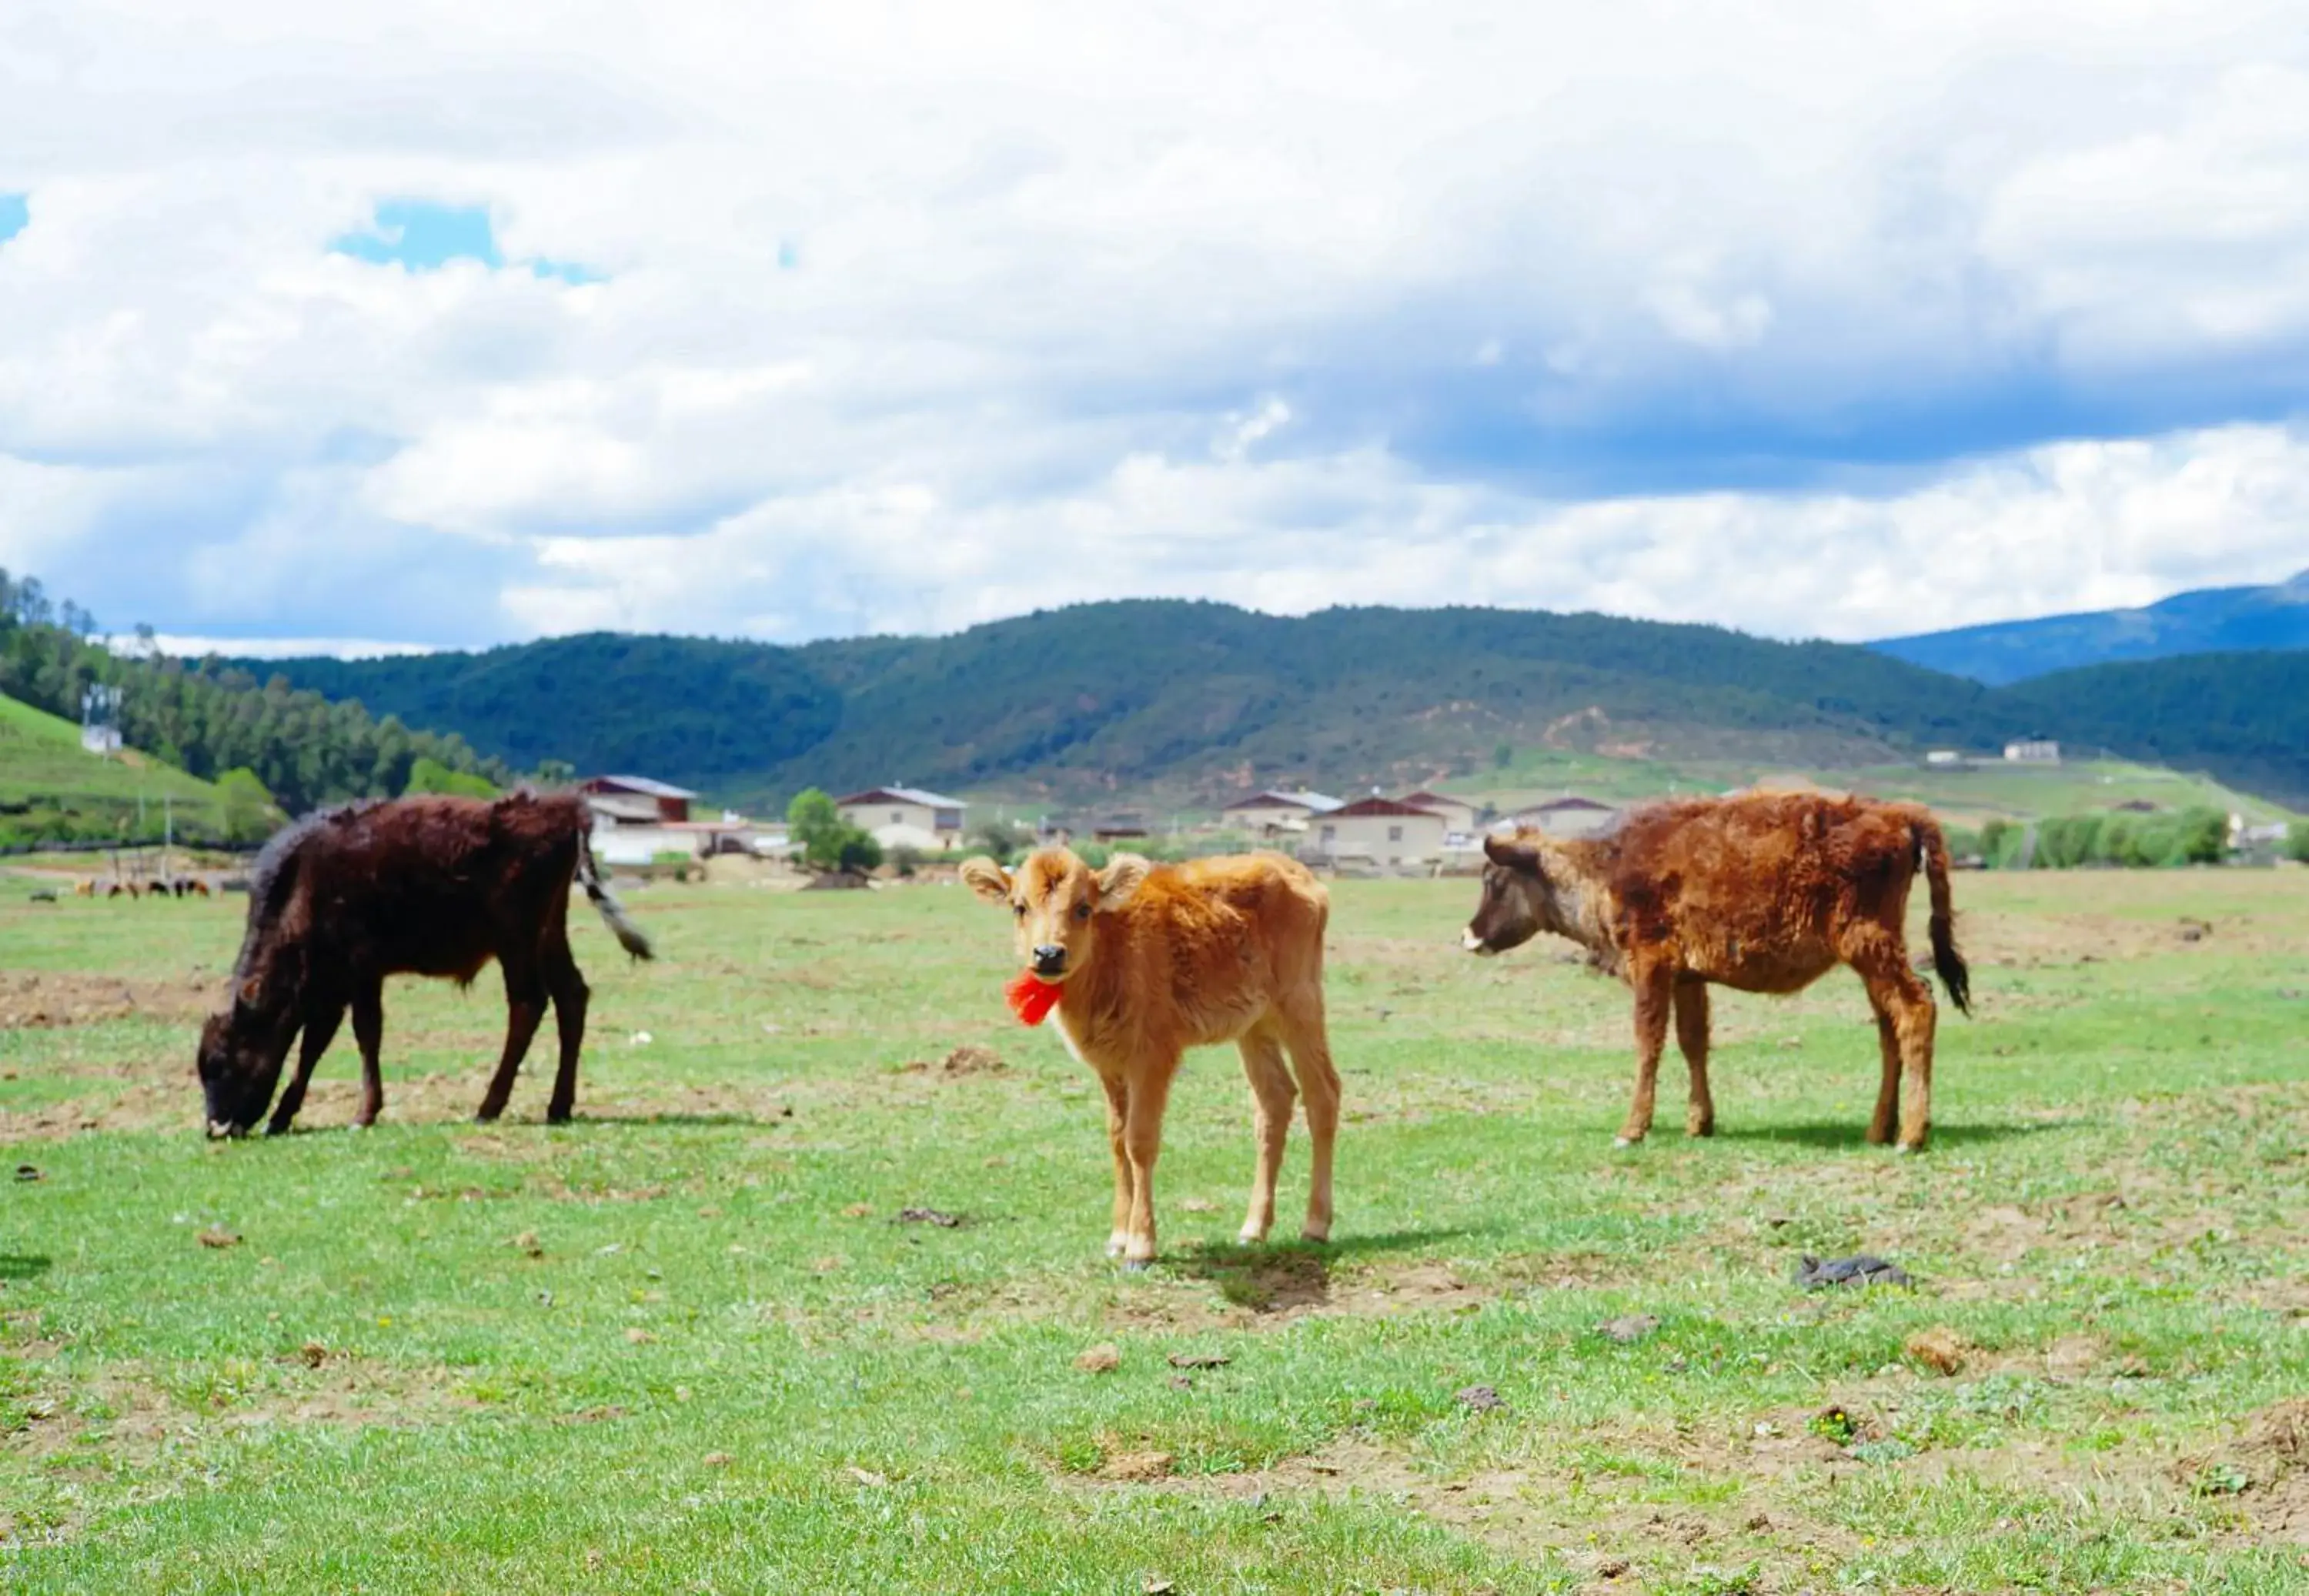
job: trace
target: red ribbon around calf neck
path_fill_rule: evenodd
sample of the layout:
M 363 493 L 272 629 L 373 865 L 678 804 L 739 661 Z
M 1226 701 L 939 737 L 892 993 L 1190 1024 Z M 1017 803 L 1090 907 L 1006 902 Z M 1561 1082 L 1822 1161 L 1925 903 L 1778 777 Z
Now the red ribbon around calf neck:
M 1004 994 L 1013 1013 L 1023 1024 L 1031 1027 L 1040 1025 L 1060 1000 L 1062 990 L 1059 984 L 1043 981 L 1029 971 L 1023 972 L 1005 986 Z

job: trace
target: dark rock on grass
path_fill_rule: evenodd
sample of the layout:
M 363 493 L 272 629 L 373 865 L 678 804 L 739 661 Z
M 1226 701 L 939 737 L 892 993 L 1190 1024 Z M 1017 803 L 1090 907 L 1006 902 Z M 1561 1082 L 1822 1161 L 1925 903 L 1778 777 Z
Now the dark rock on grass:
M 1486 1385 L 1476 1385 L 1464 1388 L 1454 1393 L 1454 1399 L 1472 1411 L 1481 1413 L 1502 1409 L 1505 1405 L 1493 1386 Z
M 1846 1285 L 1908 1285 L 1913 1283 L 1907 1273 L 1897 1265 L 1872 1255 L 1863 1254 L 1825 1262 L 1811 1255 L 1804 1255 L 1794 1276 L 1794 1283 L 1805 1290 Z

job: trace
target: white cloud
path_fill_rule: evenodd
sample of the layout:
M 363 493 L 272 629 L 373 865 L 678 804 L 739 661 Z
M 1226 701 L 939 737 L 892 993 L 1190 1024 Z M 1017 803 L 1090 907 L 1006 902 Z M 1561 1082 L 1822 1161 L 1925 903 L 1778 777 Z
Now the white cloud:
M 2303 448 L 2283 426 L 2309 389 L 2309 39 L 2280 7 L 2070 0 L 2029 6 L 1742 7 L 1056 5 L 595 7 L 239 2 L 187 15 L 159 0 L 13 7 L 0 22 L 0 191 L 30 194 L 31 224 L 0 251 L 0 555 L 106 615 L 187 633 L 470 641 L 600 624 L 812 635 L 869 626 L 950 625 L 1068 598 L 1192 591 L 1267 606 L 1467 600 L 1581 606 L 1855 637 L 2279 574 L 2298 563 Z M 580 287 L 466 261 L 419 273 L 326 253 L 395 196 L 488 208 L 506 260 L 579 262 L 609 280 Z

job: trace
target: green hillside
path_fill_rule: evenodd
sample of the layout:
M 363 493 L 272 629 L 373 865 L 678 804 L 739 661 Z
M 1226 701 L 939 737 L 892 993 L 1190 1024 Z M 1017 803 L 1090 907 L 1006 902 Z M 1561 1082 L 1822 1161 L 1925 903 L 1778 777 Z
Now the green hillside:
M 1769 772 L 1905 769 L 1933 746 L 1993 754 L 2007 738 L 2039 729 L 2097 755 L 2207 771 L 2227 784 L 2295 804 L 2309 802 L 2309 652 L 2212 656 L 2089 669 L 1995 689 L 1852 645 L 1775 643 L 1715 627 L 1517 610 L 1355 608 L 1282 618 L 1211 603 L 1147 600 L 1080 606 L 982 625 L 947 637 L 845 639 L 799 647 L 598 634 L 488 651 L 363 661 L 304 660 L 265 664 L 292 686 L 463 737 L 482 753 L 526 768 L 551 757 L 589 771 L 634 771 L 695 786 L 725 801 L 766 808 L 804 784 L 839 788 L 898 781 L 1042 803 L 1202 807 L 1251 786 L 1300 781 L 1333 790 L 1479 777 L 1508 760 L 1597 758 L 1609 767 L 1598 779 L 1658 790 L 1668 781 Z
M 226 828 L 225 803 L 217 787 L 130 750 L 107 760 L 82 751 L 78 726 L 10 698 L 0 696 L 0 845 L 36 841 L 157 840 L 163 834 L 165 812 L 172 808 L 178 837 L 208 841 L 224 836 Z

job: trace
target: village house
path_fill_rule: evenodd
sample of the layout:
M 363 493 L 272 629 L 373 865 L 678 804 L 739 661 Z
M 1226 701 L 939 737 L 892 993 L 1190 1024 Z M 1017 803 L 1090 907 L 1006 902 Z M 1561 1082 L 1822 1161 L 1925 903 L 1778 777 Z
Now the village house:
M 1611 806 L 1578 796 L 1569 795 L 1525 807 L 1506 817 L 1497 829 L 1535 829 L 1552 837 L 1578 837 L 1591 835 L 1604 829 L 1618 812 Z
M 1440 815 L 1446 822 L 1447 836 L 1456 844 L 1471 841 L 1477 837 L 1479 831 L 1478 811 L 1475 807 L 1461 799 L 1424 789 L 1402 796 L 1397 801 Z
M 1313 791 L 1270 789 L 1253 793 L 1229 804 L 1222 810 L 1222 822 L 1226 829 L 1242 832 L 1256 837 L 1270 839 L 1287 833 L 1304 833 L 1312 816 L 1337 810 L 1342 801 Z
M 2039 734 L 2032 735 L 2008 742 L 2003 749 L 2003 759 L 2011 763 L 2057 764 L 2061 762 L 2060 743 Z
M 1442 815 L 1427 809 L 1375 795 L 1319 815 L 1310 821 L 1307 838 L 1299 848 L 1300 856 L 1308 862 L 1352 867 L 1361 865 L 1389 870 L 1429 867 L 1440 860 L 1446 850 L 1447 823 Z
M 717 854 L 776 852 L 787 845 L 783 826 L 764 827 L 732 811 L 723 811 L 718 819 L 693 818 L 696 792 L 648 778 L 627 774 L 590 777 L 576 783 L 594 816 L 593 850 L 604 865 L 644 865 L 670 854 L 702 859 Z
M 925 790 L 895 785 L 867 789 L 835 800 L 841 819 L 870 833 L 886 850 L 904 847 L 925 852 L 948 851 L 960 846 L 964 839 L 964 815 L 968 806 L 964 801 Z
M 576 783 L 577 790 L 586 795 L 596 815 L 633 823 L 653 822 L 678 823 L 690 820 L 690 807 L 699 794 L 649 778 L 627 775 L 604 775 L 587 778 Z

